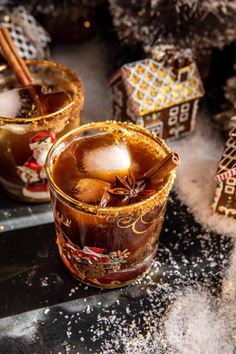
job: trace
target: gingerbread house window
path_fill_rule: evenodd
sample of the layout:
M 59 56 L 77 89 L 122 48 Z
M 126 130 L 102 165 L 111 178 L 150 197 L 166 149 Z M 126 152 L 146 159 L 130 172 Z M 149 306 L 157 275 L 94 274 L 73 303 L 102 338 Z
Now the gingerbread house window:
M 231 177 L 226 180 L 225 193 L 228 194 L 235 194 L 236 188 L 236 177 Z
M 151 125 L 148 125 L 147 128 L 149 130 L 156 134 L 158 137 L 162 137 L 163 133 L 163 122 L 160 121 L 156 123 Z
M 181 114 L 180 112 L 179 121 L 182 122 L 186 122 L 189 118 L 190 105 L 187 101 L 187 103 L 181 105 L 180 110 Z
M 229 178 L 228 178 L 226 182 L 228 184 L 226 185 L 236 186 L 236 177 L 231 177 Z
M 186 82 L 188 80 L 189 76 L 189 67 L 183 67 L 185 68 L 180 68 L 178 71 L 178 82 L 183 83 L 181 82 Z
M 227 185 L 225 187 L 225 193 L 228 194 L 234 194 L 235 192 L 235 187 Z

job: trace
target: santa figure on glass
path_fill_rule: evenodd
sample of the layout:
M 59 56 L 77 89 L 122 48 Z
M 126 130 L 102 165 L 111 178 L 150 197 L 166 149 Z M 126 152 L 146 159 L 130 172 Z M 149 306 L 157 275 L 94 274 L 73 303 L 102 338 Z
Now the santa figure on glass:
M 32 152 L 32 156 L 22 165 L 24 166 L 18 166 L 17 172 L 20 177 L 25 184 L 22 191 L 23 195 L 30 198 L 39 199 L 45 199 L 49 197 L 49 191 L 45 171 L 44 165 L 46 160 L 47 154 L 50 148 L 56 140 L 56 136 L 54 132 L 40 132 L 31 138 L 30 141 L 29 147 Z

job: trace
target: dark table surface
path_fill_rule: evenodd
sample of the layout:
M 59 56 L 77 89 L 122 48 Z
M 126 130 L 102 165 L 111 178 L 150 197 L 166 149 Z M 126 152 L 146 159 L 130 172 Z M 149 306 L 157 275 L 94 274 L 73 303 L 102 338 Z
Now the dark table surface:
M 1 232 L 0 243 L 1 254 L 0 263 L 0 353 L 63 353 L 67 351 L 71 353 L 125 353 L 123 343 L 114 344 L 113 335 L 117 329 L 110 326 L 106 331 L 106 320 L 100 324 L 99 319 L 104 317 L 108 318 L 114 313 L 128 326 L 139 317 L 141 312 L 145 311 L 150 314 L 150 309 L 154 306 L 148 293 L 155 291 L 155 308 L 160 310 L 155 312 L 157 324 L 168 310 L 169 303 L 185 288 L 204 289 L 216 297 L 220 296 L 222 280 L 228 265 L 233 245 L 231 238 L 205 231 L 194 219 L 186 207 L 178 199 L 173 192 L 169 198 L 166 216 L 160 239 L 160 245 L 156 260 L 149 274 L 143 279 L 125 288 L 112 290 L 103 290 L 83 285 L 71 276 L 60 261 L 55 242 L 55 235 L 53 223 L 38 225 Z M 27 211 L 27 205 L 12 201 L 2 194 L 0 198 L 5 198 L 4 209 L 19 209 L 22 218 Z M 44 204 L 31 206 L 33 213 L 37 214 L 38 209 L 50 210 L 50 205 Z M 146 329 L 140 319 L 135 325 L 141 333 Z M 95 337 L 91 335 L 91 328 L 96 332 Z M 111 349 L 108 351 L 109 345 L 111 341 Z M 152 353 L 147 349 L 146 353 Z

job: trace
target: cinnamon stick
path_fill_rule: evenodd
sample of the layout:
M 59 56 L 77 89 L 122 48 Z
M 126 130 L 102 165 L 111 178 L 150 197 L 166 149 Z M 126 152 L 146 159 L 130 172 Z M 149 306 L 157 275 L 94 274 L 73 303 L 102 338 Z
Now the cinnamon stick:
M 28 68 L 23 59 L 20 55 L 12 39 L 8 29 L 6 27 L 2 27 L 1 31 L 3 36 L 4 36 L 7 43 L 13 55 L 18 62 L 24 74 L 23 77 L 23 81 L 26 77 L 28 84 L 25 85 L 32 85 L 33 83 L 33 78 Z M 19 77 L 19 80 L 21 80 L 21 77 Z
M 27 66 L 24 61 L 21 57 L 15 45 L 7 28 L 3 26 L 0 30 L 0 44 L 3 54 L 12 70 L 15 74 L 19 82 L 24 86 L 28 87 L 28 91 L 35 103 L 40 113 L 40 114 L 44 114 L 44 110 L 39 98 L 33 86 L 33 78 Z
M 163 180 L 172 170 L 176 168 L 176 167 L 179 163 L 179 157 L 177 153 L 171 152 L 165 158 L 160 161 L 149 170 L 143 175 L 143 178 L 154 179 L 157 181 Z

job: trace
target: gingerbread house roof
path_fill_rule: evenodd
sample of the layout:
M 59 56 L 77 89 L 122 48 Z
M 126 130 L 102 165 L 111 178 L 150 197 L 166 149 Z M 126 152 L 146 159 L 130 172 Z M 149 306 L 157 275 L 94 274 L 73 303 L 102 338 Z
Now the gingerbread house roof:
M 165 64 L 164 61 L 160 62 L 150 59 L 146 59 L 124 65 L 120 70 L 117 76 L 117 72 L 110 81 L 111 85 L 120 76 L 122 76 L 126 89 L 131 107 L 136 115 L 142 115 L 161 110 L 168 107 L 201 97 L 204 93 L 202 82 L 195 63 L 191 63 L 187 66 L 179 69 L 177 75 L 174 72 L 171 66 Z M 178 75 L 181 71 L 186 74 L 187 79 L 180 82 Z
M 221 181 L 233 176 L 236 175 L 236 128 L 232 128 L 230 131 L 228 140 L 227 140 L 223 154 L 221 160 L 220 160 L 218 169 L 216 175 L 216 179 Z

